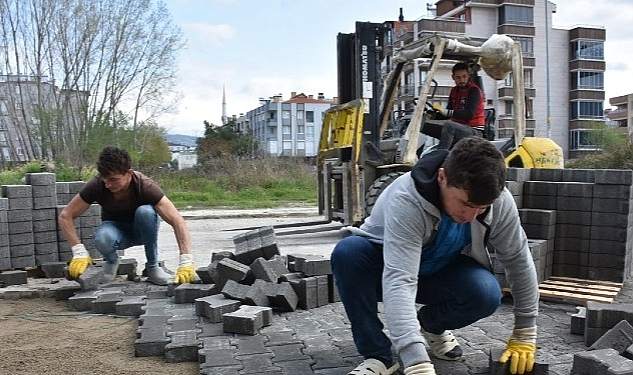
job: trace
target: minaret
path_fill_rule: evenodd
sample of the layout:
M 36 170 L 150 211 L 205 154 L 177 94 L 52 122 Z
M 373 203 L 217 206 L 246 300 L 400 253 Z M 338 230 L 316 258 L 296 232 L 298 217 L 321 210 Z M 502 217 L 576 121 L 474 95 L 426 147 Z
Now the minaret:
M 226 108 L 225 88 L 223 84 L 223 89 L 222 108 L 222 120 L 221 118 L 222 124 L 223 126 L 227 124 L 226 109 Z

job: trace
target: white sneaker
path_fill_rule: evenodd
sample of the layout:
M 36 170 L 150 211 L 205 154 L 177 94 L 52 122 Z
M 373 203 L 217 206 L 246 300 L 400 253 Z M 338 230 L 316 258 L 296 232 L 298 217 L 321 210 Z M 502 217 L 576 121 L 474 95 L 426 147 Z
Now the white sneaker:
M 434 356 L 440 359 L 454 361 L 460 359 L 463 353 L 460 345 L 451 331 L 447 330 L 440 334 L 434 334 L 427 332 L 423 329 L 421 331 L 427 342 L 427 345 Z
M 106 261 L 103 266 L 104 273 L 103 278 L 103 282 L 105 283 L 113 281 L 116 277 L 118 272 L 119 262 L 118 257 L 117 260 L 113 263 L 111 263 Z
M 396 362 L 389 368 L 386 367 L 382 361 L 372 358 L 365 359 L 359 366 L 358 365 L 355 369 L 348 373 L 348 375 L 389 375 L 393 374 L 398 370 L 400 366 L 398 362 Z
M 154 284 L 163 286 L 168 284 L 169 282 L 173 280 L 173 276 L 166 272 L 162 267 L 158 266 L 150 267 L 152 266 L 146 266 L 147 273 L 148 277 L 147 281 L 148 281 Z

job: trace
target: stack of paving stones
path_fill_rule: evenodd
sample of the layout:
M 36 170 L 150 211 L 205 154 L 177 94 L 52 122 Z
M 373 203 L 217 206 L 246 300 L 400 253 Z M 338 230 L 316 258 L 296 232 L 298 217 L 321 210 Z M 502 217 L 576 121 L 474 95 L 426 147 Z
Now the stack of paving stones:
M 531 241 L 540 240 L 547 241 L 547 254 L 540 253 L 538 259 L 546 259 L 544 268 L 539 265 L 539 278 L 555 276 L 621 282 L 630 274 L 633 261 L 633 234 L 628 230 L 630 217 L 633 213 L 631 202 L 632 196 L 633 171 L 627 170 L 541 169 L 509 168 L 507 186 L 513 195 L 520 210 L 524 228 Z
M 11 267 L 15 269 L 21 269 L 35 267 L 36 263 L 33 230 L 33 202 L 32 187 L 29 185 L 2 185 L 2 198 L 8 198 L 8 236 L 11 260 Z
M 56 176 L 52 173 L 26 173 L 24 185 L 2 185 L 2 196 L 0 200 L 0 271 L 29 271 L 38 268 L 55 270 L 55 273 L 43 275 L 47 277 L 61 277 L 56 271 L 55 263 L 67 263 L 72 257 L 70 247 L 63 237 L 57 223 L 58 214 L 86 183 L 80 181 L 72 182 L 56 182 Z M 101 258 L 94 246 L 93 237 L 95 230 L 101 222 L 99 205 L 93 204 L 85 213 L 75 220 L 75 225 L 81 240 L 95 259 Z
M 56 209 L 57 205 L 56 184 L 56 175 L 53 173 L 27 173 L 25 177 L 27 184 L 31 186 L 33 203 L 32 210 L 32 226 L 35 260 L 36 265 L 41 265 L 59 261 L 58 242 Z

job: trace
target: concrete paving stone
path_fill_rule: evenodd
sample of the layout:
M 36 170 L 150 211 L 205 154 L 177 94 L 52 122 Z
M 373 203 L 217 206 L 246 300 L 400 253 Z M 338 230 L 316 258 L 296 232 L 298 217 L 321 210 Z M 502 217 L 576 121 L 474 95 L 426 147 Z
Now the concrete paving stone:
M 96 300 L 98 294 L 98 290 L 83 290 L 75 293 L 72 297 L 68 298 L 68 306 L 70 310 L 77 311 L 92 311 L 92 301 Z
M 236 354 L 240 356 L 251 354 L 255 354 L 272 353 L 272 350 L 264 346 L 264 342 L 268 339 L 262 335 L 259 335 L 251 337 L 238 336 L 230 340 L 231 345 L 235 346 L 238 350 Z
M 129 296 L 123 295 L 120 301 L 116 303 L 115 307 L 115 311 L 116 315 L 125 316 L 139 316 L 143 313 L 142 308 L 145 304 L 145 300 L 144 296 L 139 296 L 135 295 L 133 296 Z
M 605 375 L 610 374 L 629 375 L 633 375 L 633 361 L 619 355 L 618 351 L 614 349 L 602 349 L 582 352 L 574 354 L 574 363 L 571 371 L 571 375 Z
M 96 314 L 116 314 L 116 304 L 121 301 L 122 297 L 122 293 L 118 292 L 103 292 L 98 294 L 96 299 L 92 301 L 92 312 Z
M 262 354 L 247 355 L 248 361 L 241 360 L 243 368 L 240 372 L 240 374 L 258 374 L 256 375 L 264 374 L 268 371 L 280 371 L 281 369 L 272 363 L 273 355 L 272 353 L 266 353 Z M 237 360 L 243 359 L 244 356 L 236 356 Z
M 77 280 L 81 286 L 82 290 L 94 290 L 98 289 L 101 282 L 103 278 L 104 273 L 102 268 L 100 267 L 89 266 L 79 277 Z
M 260 331 L 261 335 L 266 336 L 265 346 L 275 346 L 295 344 L 303 342 L 296 336 L 296 331 L 288 329 L 281 329 L 277 323 L 278 319 L 279 318 L 275 317 L 272 325 L 265 327 Z
M 197 338 L 198 330 L 182 330 L 180 331 L 167 332 L 170 339 L 169 343 L 165 345 L 165 361 L 169 363 L 190 362 L 199 362 L 198 351 L 201 347 L 201 343 Z
M 167 321 L 170 317 L 170 315 L 149 315 L 146 313 L 139 315 L 138 322 L 138 327 L 143 328 L 164 327 L 163 330 L 167 330 Z
M 211 323 L 217 323 L 221 322 L 224 314 L 235 311 L 243 304 L 239 301 L 230 299 L 220 294 L 219 294 L 209 296 L 196 299 L 194 303 L 197 316 L 204 316 L 209 319 Z
M 166 321 L 171 331 L 181 331 L 196 330 L 200 321 L 200 318 L 196 316 L 192 317 L 188 316 L 173 316 Z
M 165 356 L 165 346 L 170 342 L 170 338 L 167 336 L 167 332 L 164 328 L 158 327 L 154 327 L 150 328 L 141 328 L 137 329 L 137 338 L 134 343 L 134 352 L 136 357 L 161 356 Z
M 239 375 L 242 368 L 241 366 L 229 366 L 225 367 L 209 367 L 201 368 L 200 374 L 203 375 Z
M 218 294 L 220 291 L 217 289 L 215 284 L 196 284 L 186 283 L 177 286 L 174 291 L 175 303 L 193 303 L 198 298 L 209 296 L 214 294 Z
M 0 273 L 0 282 L 4 286 L 17 285 L 28 284 L 28 279 L 27 272 L 22 270 L 15 270 L 11 271 L 4 271 Z
M 203 348 L 198 351 L 199 357 L 200 368 L 207 368 L 211 367 L 215 368 L 226 367 L 235 367 L 237 366 L 242 367 L 242 361 L 235 358 L 237 350 L 236 348 L 225 349 L 221 349 L 213 348 L 208 350 Z
M 590 346 L 589 350 L 595 350 L 612 348 L 618 351 L 620 355 L 624 354 L 628 347 L 633 346 L 633 327 L 625 320 L 623 320 L 610 329 L 602 336 Z
M 307 360 L 311 361 L 311 357 L 303 353 L 303 349 L 306 347 L 301 343 L 296 344 L 278 345 L 266 347 L 274 353 L 273 363 L 279 366 L 278 362 L 292 361 L 297 360 Z
M 490 374 L 495 375 L 505 375 L 509 373 L 510 361 L 502 364 L 498 361 L 505 349 L 503 348 L 496 348 L 490 350 L 488 367 Z M 549 375 L 549 367 L 547 363 L 543 363 L 538 356 L 538 352 L 535 361 L 534 366 L 529 375 Z

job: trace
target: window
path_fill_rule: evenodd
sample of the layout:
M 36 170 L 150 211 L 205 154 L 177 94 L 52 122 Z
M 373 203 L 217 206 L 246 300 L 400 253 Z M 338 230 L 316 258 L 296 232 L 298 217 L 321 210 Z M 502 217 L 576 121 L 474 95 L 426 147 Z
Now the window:
M 297 133 L 301 134 L 305 133 L 305 126 L 303 125 L 298 125 L 297 128 Z
M 524 69 L 524 87 L 529 88 L 533 87 L 533 70 L 531 69 Z M 510 71 L 504 80 L 504 86 L 507 87 L 512 87 L 514 83 L 514 81 L 512 73 Z
M 570 110 L 570 119 L 602 119 L 604 111 L 603 110 L 603 102 L 581 101 L 576 101 L 571 103 Z
M 604 72 L 579 71 L 571 72 L 571 79 L 572 89 L 589 89 L 600 90 L 604 89 Z
M 599 138 L 591 134 L 596 130 L 586 129 L 579 129 L 575 130 L 570 130 L 570 150 L 597 150 L 601 148 L 597 143 L 598 139 Z
M 291 115 L 291 111 L 289 110 L 283 110 L 282 113 L 282 119 L 290 119 Z
M 306 135 L 309 137 L 313 137 L 314 135 L 314 126 L 307 126 L 306 129 Z
M 571 55 L 572 60 L 579 59 L 604 60 L 604 43 L 597 41 L 579 40 L 572 42 Z
M 288 125 L 284 125 L 282 128 L 282 133 L 285 134 L 291 134 L 291 127 Z
M 305 112 L 306 122 L 311 123 L 315 122 L 314 121 L 314 111 L 307 111 Z
M 511 25 L 530 26 L 534 26 L 533 13 L 533 8 L 529 7 L 512 5 L 503 5 L 499 10 L 499 25 L 504 25 L 508 24 Z
M 534 55 L 533 44 L 533 38 L 527 37 L 512 36 L 513 40 L 520 43 L 523 56 L 526 57 L 533 57 Z
M 299 119 L 303 119 L 304 117 L 304 111 L 302 110 L 297 110 L 296 114 L 296 118 Z

